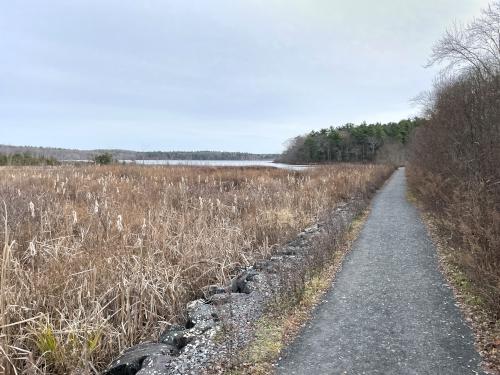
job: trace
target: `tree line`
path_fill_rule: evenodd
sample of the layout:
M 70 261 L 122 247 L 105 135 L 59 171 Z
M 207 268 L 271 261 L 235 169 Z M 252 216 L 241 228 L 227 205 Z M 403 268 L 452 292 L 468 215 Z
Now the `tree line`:
M 440 64 L 443 69 L 431 91 L 420 97 L 424 106 L 426 122 L 415 131 L 411 149 L 408 174 L 410 186 L 424 204 L 441 219 L 441 228 L 448 233 L 450 248 L 455 249 L 455 260 L 479 294 L 483 305 L 488 307 L 498 319 L 500 315 L 500 1 L 497 0 L 484 10 L 480 16 L 468 24 L 450 29 L 434 47 L 429 65 Z
M 143 151 L 141 152 L 128 150 L 112 149 L 83 150 L 43 147 L 21 146 L 0 145 L 0 154 L 23 154 L 27 153 L 33 156 L 51 158 L 61 161 L 93 161 L 97 155 L 110 154 L 114 160 L 193 160 L 273 160 L 279 155 L 275 154 L 257 154 L 242 152 L 208 151 Z
M 48 157 L 38 156 L 34 156 L 28 153 L 16 153 L 12 154 L 0 154 L 0 166 L 22 166 L 35 165 L 33 166 L 42 165 L 58 165 L 59 163 L 56 159 Z
M 393 164 L 402 164 L 406 158 L 406 146 L 413 130 L 424 123 L 425 119 L 416 117 L 395 122 L 370 124 L 364 123 L 357 125 L 350 123 L 337 128 L 333 127 L 325 128 L 318 131 L 312 131 L 305 135 L 298 136 L 290 140 L 285 150 L 278 160 L 283 162 L 296 164 L 305 163 L 348 162 L 385 162 Z

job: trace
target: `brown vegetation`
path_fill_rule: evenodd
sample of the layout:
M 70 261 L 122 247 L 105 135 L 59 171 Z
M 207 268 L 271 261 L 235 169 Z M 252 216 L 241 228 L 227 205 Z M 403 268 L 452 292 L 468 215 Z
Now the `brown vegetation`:
M 453 252 L 454 261 L 465 275 L 479 298 L 478 302 L 488 311 L 492 325 L 500 319 L 500 2 L 497 1 L 483 12 L 482 16 L 464 27 L 457 27 L 447 33 L 435 47 L 431 63 L 442 62 L 447 63 L 447 68 L 429 96 L 426 106 L 428 120 L 425 125 L 417 129 L 413 141 L 413 151 L 408 174 L 411 187 L 423 203 L 439 219 L 440 227 L 448 241 L 448 246 Z M 496 345 L 500 353 L 500 337 Z
M 332 209 L 336 204 L 353 196 L 365 195 L 389 175 L 391 167 L 366 165 L 338 165 L 299 172 L 271 169 L 116 166 L 0 168 L 0 197 L 4 219 L 1 231 L 3 254 L 0 285 L 0 365 L 5 373 L 53 374 L 94 373 L 102 369 L 116 353 L 125 347 L 156 335 L 159 325 L 180 320 L 186 302 L 201 295 L 203 286 L 226 282 L 238 266 L 247 265 L 272 253 L 276 244 L 282 243 Z

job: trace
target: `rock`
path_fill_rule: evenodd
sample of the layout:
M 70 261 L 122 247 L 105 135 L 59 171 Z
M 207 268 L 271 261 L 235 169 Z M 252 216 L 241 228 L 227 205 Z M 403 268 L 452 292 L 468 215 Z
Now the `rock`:
M 219 306 L 227 303 L 230 302 L 231 298 L 231 294 L 229 293 L 225 293 L 223 294 L 217 294 L 210 297 L 209 302 L 214 306 Z
M 219 320 L 219 318 L 215 310 L 213 305 L 209 304 L 204 300 L 199 299 L 191 302 L 187 306 L 187 313 L 188 319 L 186 324 L 186 328 L 192 328 L 191 333 L 195 334 L 195 335 L 203 333 L 209 329 L 213 328 Z
M 241 272 L 232 282 L 231 287 L 232 292 L 237 293 L 241 293 L 250 294 L 252 290 L 251 289 L 248 284 L 248 281 L 252 281 L 254 278 L 258 273 L 255 269 L 251 268 L 251 269 Z
M 199 322 L 191 329 L 189 333 L 193 335 L 200 335 L 209 330 L 215 327 L 217 323 L 216 322 L 215 320 L 211 319 L 212 320 L 207 320 Z
M 202 289 L 203 295 L 204 293 L 205 298 L 208 298 L 214 295 L 226 293 L 226 289 L 219 285 L 210 285 L 203 288 Z
M 159 343 L 144 343 L 135 346 L 124 351 L 122 355 L 112 362 L 108 368 L 104 373 L 104 375 L 134 375 L 140 370 L 145 359 L 152 356 L 164 356 L 168 357 L 177 351 L 176 348 L 170 345 Z
M 137 373 L 137 375 L 163 375 L 167 373 L 167 367 L 171 361 L 173 357 L 166 355 L 154 355 L 146 358 L 143 362 L 142 367 Z
M 188 321 L 195 325 L 203 321 L 217 319 L 217 315 L 214 308 L 204 300 L 200 299 L 191 302 L 187 304 L 187 311 Z
M 259 260 L 261 261 L 256 261 L 253 266 L 253 268 L 259 271 L 267 270 L 267 269 L 270 265 L 271 262 L 267 260 Z
M 158 342 L 165 344 L 170 345 L 174 347 L 178 350 L 182 349 L 186 345 L 192 340 L 188 332 L 184 327 L 177 325 L 173 325 L 165 330 L 161 335 Z
M 284 248 L 278 252 L 276 253 L 280 255 L 289 256 L 296 255 L 297 253 L 297 248 L 293 246 L 289 246 Z
M 319 231 L 320 227 L 318 224 L 316 224 L 312 226 L 308 228 L 307 228 L 303 231 L 304 233 L 309 234 L 315 233 Z
M 181 350 L 187 345 L 193 342 L 198 337 L 210 329 L 214 328 L 219 320 L 219 318 L 215 311 L 214 306 L 201 299 L 188 303 L 186 308 L 187 314 L 187 322 L 185 327 L 175 325 L 170 327 L 162 333 L 159 339 L 160 343 L 172 346 L 177 350 Z M 211 298 L 218 296 L 219 295 L 215 295 Z
M 279 269 L 279 264 L 280 263 L 275 260 L 273 262 L 272 258 L 269 260 L 258 261 L 254 264 L 253 268 L 258 271 L 263 271 L 269 273 L 276 273 Z
M 256 274 L 256 275 L 252 277 L 251 282 L 255 285 L 261 283 L 263 283 L 265 279 L 264 279 L 263 275 L 259 274 Z
M 220 307 L 226 305 L 236 304 L 240 303 L 245 300 L 248 296 L 248 295 L 240 293 L 227 293 L 223 294 L 219 294 L 211 297 L 209 301 L 211 305 L 218 307 L 218 311 L 220 311 Z
M 304 247 L 307 247 L 308 245 L 308 240 L 305 235 L 303 231 L 301 234 L 299 234 L 297 238 L 287 244 L 287 247 L 293 247 L 302 251 L 304 251 Z

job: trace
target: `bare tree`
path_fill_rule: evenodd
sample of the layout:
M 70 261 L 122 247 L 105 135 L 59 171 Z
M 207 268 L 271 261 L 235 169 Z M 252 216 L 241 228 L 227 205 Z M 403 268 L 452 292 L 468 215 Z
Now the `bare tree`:
M 498 76 L 500 69 L 500 1 L 497 0 L 481 12 L 481 16 L 466 25 L 455 24 L 434 47 L 428 66 L 438 63 L 446 63 L 446 70 L 461 73 L 465 70 L 469 71 L 472 67 L 481 77 L 485 79 Z
M 496 0 L 475 19 L 467 25 L 454 25 L 435 46 L 428 65 L 442 63 L 446 66 L 437 79 L 431 92 L 423 97 L 427 123 L 416 131 L 413 138 L 409 172 L 409 183 L 429 208 L 444 219 L 454 241 L 452 247 L 462 252 L 457 258 L 468 276 L 496 316 L 500 316 L 500 215 L 500 2 Z

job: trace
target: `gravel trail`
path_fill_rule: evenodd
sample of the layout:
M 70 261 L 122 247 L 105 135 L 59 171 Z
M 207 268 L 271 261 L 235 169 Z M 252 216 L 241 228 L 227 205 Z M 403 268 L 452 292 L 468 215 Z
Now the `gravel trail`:
M 372 210 L 360 235 L 337 277 L 333 288 L 329 291 L 300 336 L 286 351 L 283 358 L 277 365 L 278 374 L 305 374 L 310 375 L 339 374 L 483 374 L 480 369 L 480 358 L 474 347 L 472 332 L 465 323 L 451 291 L 440 273 L 435 249 L 416 210 L 406 199 L 406 182 L 404 168 L 399 168 L 373 200 Z

